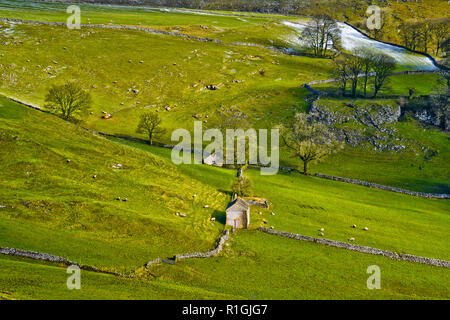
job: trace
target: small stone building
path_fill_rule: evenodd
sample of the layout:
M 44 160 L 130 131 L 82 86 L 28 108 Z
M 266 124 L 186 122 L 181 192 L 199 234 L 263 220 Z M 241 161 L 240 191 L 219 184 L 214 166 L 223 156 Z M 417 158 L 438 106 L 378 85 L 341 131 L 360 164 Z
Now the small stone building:
M 226 225 L 229 225 L 235 228 L 235 229 L 248 228 L 250 221 L 250 207 L 248 203 L 244 200 L 240 198 L 236 198 L 235 200 L 231 201 L 228 205 L 226 209 Z

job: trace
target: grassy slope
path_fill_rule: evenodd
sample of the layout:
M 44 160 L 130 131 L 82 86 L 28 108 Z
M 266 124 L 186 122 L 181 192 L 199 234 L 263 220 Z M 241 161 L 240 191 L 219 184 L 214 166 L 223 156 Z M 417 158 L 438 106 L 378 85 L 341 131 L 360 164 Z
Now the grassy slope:
M 247 115 L 257 127 L 266 127 L 291 116 L 297 111 L 307 111 L 304 99 L 308 92 L 298 85 L 305 82 L 329 77 L 330 64 L 327 60 L 283 56 L 261 49 L 219 45 L 183 40 L 175 37 L 157 36 L 139 32 L 84 29 L 80 31 L 72 31 L 59 27 L 15 25 L 14 39 L 9 38 L 2 51 L 2 92 L 42 106 L 46 90 L 53 83 L 59 83 L 71 79 L 79 79 L 83 86 L 92 93 L 95 101 L 92 114 L 85 119 L 89 127 L 113 133 L 136 135 L 134 131 L 140 113 L 148 110 L 145 106 L 159 110 L 168 130 L 181 127 L 192 129 L 192 115 L 209 116 L 207 125 L 212 126 L 221 120 L 220 109 L 232 107 Z M 418 170 L 419 163 L 423 162 L 423 155 L 378 153 L 365 150 L 349 148 L 324 163 L 312 166 L 312 171 L 350 177 L 427 192 L 448 192 L 448 187 L 446 171 L 432 161 L 426 164 L 427 170 Z M 204 33 L 223 35 L 225 41 L 238 41 L 244 36 L 255 42 L 270 44 L 269 39 L 277 36 L 282 28 L 269 20 L 259 19 L 255 25 L 237 19 L 234 25 L 217 30 L 213 28 L 207 29 Z M 183 13 L 164 13 L 158 12 L 141 15 L 119 8 L 110 11 L 112 15 L 126 19 L 123 23 L 133 24 L 138 17 L 146 17 L 151 20 L 148 24 L 157 24 L 161 15 L 165 16 L 164 28 L 183 17 L 190 17 L 185 23 L 192 22 L 210 17 Z M 426 74 L 417 82 L 418 76 L 395 76 L 392 82 L 392 94 L 404 94 L 410 85 L 417 87 L 421 95 L 431 88 Z M 283 164 L 295 166 L 299 164 L 283 151 L 281 157 Z M 41 15 L 47 10 L 23 11 L 15 15 L 27 19 L 26 13 Z M 85 14 L 104 13 L 106 9 L 86 7 Z M 113 113 L 113 119 L 106 121 L 101 119 L 101 110 Z M 207 84 L 223 85 L 216 91 L 203 90 Z M 184 32 L 203 29 L 188 24 L 182 26 Z M 443 149 L 441 142 L 445 140 L 443 135 L 436 146 L 433 142 L 433 148 Z M 53 15 L 61 19 L 63 12 L 48 10 Z M 128 92 L 131 87 L 140 90 L 138 95 Z M 427 145 L 426 135 L 417 135 Z M 170 142 L 167 135 L 161 138 L 165 142 Z M 164 110 L 167 105 L 172 108 L 169 112 Z M 447 153 L 441 152 L 440 156 L 445 158 Z M 264 70 L 264 76 L 260 75 L 259 70 Z M 367 155 L 361 162 L 361 154 Z M 234 84 L 234 80 L 245 80 Z M 202 20 L 204 25 L 211 21 Z
M 346 241 L 351 237 L 355 237 L 356 243 L 394 251 L 445 259 L 450 259 L 447 250 L 448 226 L 450 222 L 448 213 L 449 205 L 448 200 L 430 200 L 343 183 L 295 174 L 280 173 L 274 176 L 261 176 L 258 170 L 247 171 L 254 183 L 256 195 L 267 198 L 272 204 L 271 210 L 261 210 L 256 207 L 252 208 L 252 224 L 254 228 L 262 225 L 263 218 L 268 221 L 267 227 L 273 225 L 276 229 L 318 237 L 320 227 L 326 228 L 325 238 Z M 230 185 L 235 176 L 235 171 L 201 165 L 180 165 L 179 169 L 184 173 L 220 190 Z M 114 139 L 118 141 L 169 159 L 171 150 L 147 146 L 142 144 Z M 366 225 L 371 232 L 366 232 L 362 230 Z M 350 228 L 354 224 L 358 225 L 357 229 Z M 264 214 L 258 216 L 259 210 Z M 270 215 L 273 210 L 275 216 Z
M 0 183 L 1 187 L 0 204 L 7 207 L 0 208 L 0 240 L 3 246 L 9 246 L 61 255 L 75 261 L 107 268 L 118 269 L 143 265 L 146 261 L 159 256 L 169 256 L 180 251 L 209 249 L 222 228 L 222 224 L 209 222 L 210 216 L 217 210 L 221 210 L 228 200 L 228 196 L 179 172 L 171 163 L 146 153 L 110 142 L 53 116 L 34 111 L 1 98 L 0 103 L 0 142 L 3 152 L 0 156 L 1 162 Z M 185 220 L 174 215 L 177 211 L 187 214 Z M 122 164 L 126 169 L 115 169 L 111 167 L 116 163 Z M 115 197 L 128 198 L 127 202 L 117 201 Z M 206 204 L 210 205 L 209 209 L 201 208 Z M 199 194 L 193 201 L 193 193 Z
M 135 127 L 140 114 L 148 109 L 159 109 L 165 125 L 169 130 L 181 127 L 192 129 L 192 115 L 209 116 L 207 125 L 212 127 L 223 118 L 218 111 L 232 107 L 247 115 L 254 123 L 254 127 L 266 127 L 291 116 L 297 111 L 307 111 L 304 99 L 308 92 L 300 87 L 301 83 L 329 77 L 330 64 L 328 60 L 285 56 L 261 49 L 189 41 L 174 37 L 158 36 L 140 32 L 84 29 L 80 31 L 70 31 L 62 27 L 15 25 L 14 39 L 9 36 L 4 38 L 8 44 L 2 47 L 2 92 L 20 99 L 42 105 L 47 88 L 53 83 L 59 83 L 71 79 L 78 79 L 85 88 L 91 92 L 94 98 L 93 114 L 85 116 L 88 127 L 113 133 L 135 135 Z M 426 163 L 427 170 L 418 170 L 423 160 L 423 154 L 390 154 L 349 148 L 324 163 L 312 167 L 312 171 L 344 176 L 428 192 L 448 192 L 447 172 L 432 161 Z M 223 31 L 208 29 L 204 32 L 222 34 L 226 41 L 237 41 L 245 35 L 252 41 L 268 44 L 269 39 L 277 36 L 282 28 L 269 20 L 259 19 L 255 25 L 236 19 L 234 26 L 222 27 Z M 165 16 L 164 28 L 183 17 L 189 17 L 187 23 L 210 17 L 183 13 L 163 13 L 159 12 L 138 16 L 134 10 L 107 9 L 131 25 L 139 17 L 146 17 L 151 20 L 148 24 L 157 24 L 161 15 Z M 392 94 L 404 94 L 410 85 L 417 87 L 421 95 L 431 88 L 426 74 L 422 79 L 417 76 L 395 76 L 392 82 Z M 432 147 L 441 151 L 440 156 L 445 158 L 445 135 L 434 141 Z M 26 19 L 28 12 L 39 15 L 48 12 L 55 14 L 55 10 L 19 11 L 15 15 Z M 282 150 L 281 160 L 286 165 L 299 165 Z M 86 7 L 85 14 L 106 13 L 106 9 Z M 113 113 L 113 119 L 105 121 L 101 119 L 101 110 Z M 209 84 L 221 85 L 219 90 L 211 91 L 203 89 Z M 418 138 L 428 146 L 426 134 L 416 134 Z M 140 90 L 138 95 L 128 92 L 131 87 Z M 212 23 L 219 26 L 220 18 L 231 18 L 218 15 L 218 21 Z M 170 143 L 168 134 L 160 139 Z M 188 24 L 181 27 L 191 30 L 193 25 Z M 55 15 L 59 20 L 64 16 L 61 12 Z M 413 125 L 404 132 L 415 131 Z M 165 106 L 171 106 L 171 111 L 165 111 Z M 397 170 L 398 166 L 402 168 L 401 174 Z M 234 79 L 245 82 L 234 83 Z M 202 20 L 204 25 L 211 21 Z M 361 162 L 361 154 L 366 155 Z M 11 8 L 4 12 L 11 13 Z
M 133 148 L 102 139 L 50 115 L 43 114 L 2 99 L 0 110 L 1 145 L 8 152 L 2 159 L 0 203 L 9 207 L 0 209 L 1 245 L 41 251 L 62 255 L 74 260 L 120 271 L 141 265 L 147 258 L 186 251 L 208 249 L 222 226 L 226 192 L 234 176 L 234 171 L 199 165 L 174 167 L 167 161 L 171 151 L 132 143 Z M 326 298 L 325 285 L 342 291 L 336 298 L 443 298 L 448 295 L 446 270 L 364 255 L 244 231 L 239 233 L 224 257 L 179 263 L 175 266 L 164 265 L 153 270 L 159 280 L 123 280 L 83 272 L 85 291 L 69 292 L 64 286 L 67 275 L 51 266 L 43 266 L 20 259 L 1 258 L 0 267 L 8 277 L 0 279 L 0 288 L 4 298 L 85 298 L 89 296 L 101 298 L 229 298 L 227 294 L 237 298 Z M 345 241 L 348 236 L 355 236 L 357 244 L 366 244 L 387 249 L 448 259 L 445 241 L 448 237 L 448 202 L 420 199 L 339 183 L 294 175 L 260 176 L 257 171 L 251 171 L 257 194 L 272 200 L 275 216 L 270 215 L 271 210 L 263 210 L 262 217 L 252 210 L 252 227 L 258 227 L 265 218 L 278 229 L 317 236 L 318 227 L 325 227 L 326 237 Z M 369 264 L 379 264 L 386 273 L 385 291 L 369 292 L 365 287 L 365 270 Z M 181 206 L 188 215 L 185 219 L 173 216 L 173 210 Z M 128 169 L 112 170 L 111 163 L 123 163 Z M 197 205 L 188 200 L 195 190 L 199 197 Z M 113 200 L 118 195 L 127 196 L 130 200 L 125 203 Z M 297 285 L 288 290 L 284 289 L 292 278 Z M 208 220 L 211 215 L 218 217 L 213 227 Z M 331 264 L 330 272 L 318 274 L 313 270 L 328 270 Z M 213 207 L 207 210 L 201 206 L 206 203 Z M 354 223 L 360 226 L 356 230 L 349 227 Z M 361 231 L 363 225 L 369 226 L 369 231 Z M 186 198 L 181 205 L 178 196 Z M 96 180 L 92 179 L 93 172 L 99 176 Z M 34 270 L 30 275 L 21 270 Z M 379 205 L 381 198 L 386 207 Z
M 0 299 L 15 300 L 43 299 L 56 300 L 85 300 L 108 299 L 119 299 L 123 300 L 134 299 L 239 299 L 239 296 L 218 293 L 166 280 L 138 280 L 126 279 L 85 271 L 81 271 L 81 290 L 68 290 L 66 284 L 68 276 L 66 269 L 54 265 L 37 262 L 31 260 L 0 256 Z
M 153 272 L 163 278 L 182 282 L 198 288 L 204 288 L 219 293 L 232 293 L 251 299 L 270 299 L 274 297 L 281 299 L 448 299 L 450 293 L 448 288 L 450 283 L 448 270 L 434 267 L 390 260 L 382 257 L 366 255 L 324 246 L 287 239 L 260 233 L 256 231 L 244 231 L 234 236 L 230 247 L 226 249 L 223 256 L 206 260 L 191 260 L 180 263 L 174 267 L 163 266 L 151 268 Z M 368 275 L 366 271 L 369 265 L 378 265 L 381 271 L 381 290 L 368 290 L 366 286 Z

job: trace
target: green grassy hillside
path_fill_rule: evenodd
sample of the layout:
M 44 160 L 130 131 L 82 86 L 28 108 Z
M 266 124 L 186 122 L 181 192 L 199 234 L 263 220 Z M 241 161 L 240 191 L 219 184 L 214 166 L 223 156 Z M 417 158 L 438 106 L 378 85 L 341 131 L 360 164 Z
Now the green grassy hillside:
M 194 115 L 198 115 L 206 127 L 215 127 L 222 122 L 224 116 L 238 116 L 249 121 L 255 128 L 267 128 L 292 117 L 296 112 L 309 110 L 305 98 L 310 93 L 300 85 L 313 80 L 330 78 L 331 63 L 329 59 L 288 56 L 261 48 L 201 42 L 168 35 L 155 35 L 140 31 L 88 28 L 72 31 L 60 26 L 56 27 L 37 25 L 5 23 L 2 35 L 3 41 L 0 69 L 2 73 L 0 92 L 40 106 L 44 105 L 45 94 L 51 85 L 75 79 L 93 96 L 94 101 L 91 112 L 82 117 L 87 127 L 109 133 L 143 137 L 135 133 L 139 115 L 149 110 L 158 110 L 168 133 L 160 138 L 160 142 L 169 143 L 171 130 L 182 127 L 192 131 Z M 417 163 L 423 162 L 423 154 L 381 153 L 365 149 L 348 148 L 323 164 L 312 166 L 312 171 L 361 179 L 425 192 L 448 192 L 447 173 L 432 161 L 426 163 L 427 171 L 419 170 Z M 255 25 L 237 25 L 223 30 L 225 42 L 239 41 L 244 34 L 250 37 L 249 41 L 270 44 L 269 40 L 280 39 L 279 35 L 284 29 L 275 22 L 262 22 Z M 426 75 L 424 83 L 415 81 L 418 76 L 394 76 L 390 89 L 393 94 L 404 94 L 411 84 L 419 89 L 418 94 L 424 94 L 433 88 L 427 79 L 436 77 Z M 297 166 L 299 162 L 291 159 L 286 151 L 282 149 L 281 160 L 284 165 Z M 433 147 L 444 151 L 446 138 L 443 134 L 438 145 Z M 393 164 L 395 160 L 401 164 L 406 174 L 395 174 L 398 166 Z M 102 111 L 113 114 L 110 120 L 102 119 Z M 165 13 L 148 12 L 149 19 Z M 121 9 L 114 9 L 120 17 L 126 13 Z M 207 85 L 215 85 L 219 90 L 207 90 Z M 424 134 L 419 136 L 419 144 L 428 137 Z M 414 131 L 414 125 L 407 126 L 405 132 Z M 448 152 L 441 152 L 440 157 L 447 159 Z M 140 17 L 133 11 L 129 19 Z M 25 12 L 20 12 L 17 17 L 26 18 Z M 370 170 L 379 166 L 386 170 Z M 363 162 L 359 154 L 366 154 Z M 39 9 L 35 12 L 53 12 Z M 185 14 L 196 17 L 200 15 Z
M 72 124 L 63 121 L 56 117 L 35 111 L 1 98 L 0 103 L 1 157 L 0 192 L 0 245 L 51 253 L 68 257 L 72 261 L 118 270 L 142 265 L 151 259 L 161 256 L 170 256 L 180 251 L 209 249 L 223 226 L 209 221 L 215 211 L 222 210 L 228 199 L 227 195 L 179 172 L 173 164 L 156 156 L 108 141 Z M 188 215 L 184 219 L 175 215 L 176 211 Z M 207 203 L 210 209 L 202 209 Z
M 269 209 L 252 207 L 250 229 L 235 232 L 220 255 L 214 258 L 186 260 L 142 268 L 150 259 L 171 257 L 175 254 L 211 250 L 225 227 L 225 211 L 237 171 L 203 165 L 174 165 L 171 160 L 171 150 L 133 141 L 99 135 L 95 131 L 144 138 L 136 130 L 140 115 L 150 110 L 158 113 L 167 132 L 156 142 L 169 143 L 172 130 L 180 128 L 192 129 L 195 118 L 202 120 L 204 128 L 218 126 L 228 117 L 247 121 L 253 128 L 269 128 L 291 119 L 296 112 L 309 112 L 309 91 L 301 84 L 331 77 L 332 60 L 288 55 L 264 47 L 235 44 L 241 42 L 281 48 L 288 46 L 293 33 L 278 20 L 287 17 L 261 14 L 201 14 L 184 10 L 172 10 L 82 5 L 82 23 L 136 25 L 218 39 L 224 42 L 205 42 L 172 35 L 155 34 L 136 30 L 84 27 L 80 30 L 69 30 L 63 26 L 0 22 L 0 93 L 45 109 L 45 96 L 50 85 L 76 81 L 93 96 L 92 110 L 81 116 L 77 124 L 67 122 L 54 115 L 27 107 L 0 96 L 0 207 L 0 246 L 49 253 L 104 270 L 133 274 L 133 279 L 82 271 L 82 290 L 67 290 L 65 266 L 0 255 L 0 299 L 398 299 L 448 299 L 450 283 L 447 269 L 395 260 L 264 234 L 256 230 L 259 226 L 273 227 L 277 230 L 348 242 L 396 252 L 449 260 L 448 241 L 450 234 L 449 201 L 420 198 L 283 171 L 273 176 L 262 176 L 257 169 L 249 169 L 244 173 L 253 180 L 254 196 L 265 197 L 271 204 Z M 348 146 L 322 163 L 312 165 L 310 171 L 364 180 L 425 192 L 448 193 L 450 178 L 448 168 L 450 153 L 447 133 L 403 116 L 398 122 L 385 125 L 408 147 L 400 152 L 374 150 L 372 145 Z M 435 88 L 437 75 L 396 75 L 377 101 L 333 97 L 333 84 L 317 85 L 318 89 L 330 93 L 318 101 L 337 112 L 349 112 L 356 107 L 397 106 L 398 99 L 414 86 L 417 95 L 427 95 Z M 66 5 L 0 0 L 0 17 L 64 22 Z M 371 265 L 381 266 L 382 290 L 368 290 L 366 268 Z M 281 164 L 295 167 L 300 164 L 282 147 L 280 156 Z M 341 125 L 361 129 L 365 124 L 350 121 Z M 102 119 L 103 111 L 112 114 L 112 119 Z
M 3 152 L 1 176 L 0 211 L 1 245 L 62 255 L 72 260 L 110 270 L 130 272 L 152 258 L 170 256 L 176 253 L 210 249 L 222 228 L 228 188 L 234 176 L 234 171 L 199 165 L 184 165 L 176 167 L 169 162 L 170 150 L 122 141 L 129 146 L 102 138 L 53 116 L 18 105 L 2 98 L 0 112 L 1 141 Z M 241 231 L 219 258 L 178 263 L 176 267 L 163 265 L 151 271 L 159 279 L 151 281 L 151 289 L 143 289 L 146 280 L 115 280 L 108 276 L 87 274 L 89 293 L 100 298 L 191 298 L 226 297 L 213 294 L 228 294 L 241 298 L 318 298 L 322 281 L 310 280 L 304 285 L 288 292 L 281 290 L 269 291 L 270 283 L 285 281 L 283 268 L 272 271 L 250 294 L 241 278 L 251 270 L 256 272 L 246 281 L 257 281 L 264 268 L 281 263 L 287 268 L 300 267 L 307 258 L 309 268 L 326 270 L 330 258 L 336 264 L 329 277 L 329 284 L 338 289 L 351 278 L 342 279 L 338 274 L 347 274 L 353 279 L 364 279 L 366 264 L 381 263 L 388 272 L 387 290 L 378 295 L 367 292 L 364 282 L 355 282 L 353 291 L 343 291 L 341 297 L 402 298 L 431 298 L 446 297 L 445 270 L 348 252 L 344 250 L 277 238 L 250 231 Z M 277 229 L 318 237 L 318 228 L 325 228 L 325 237 L 343 241 L 355 236 L 355 243 L 396 251 L 445 259 L 449 259 L 446 243 L 448 236 L 448 201 L 423 199 L 377 190 L 297 175 L 260 176 L 258 171 L 249 170 L 254 183 L 256 195 L 265 197 L 273 203 L 269 210 L 252 209 L 251 229 L 261 226 L 263 218 Z M 41 266 L 26 260 L 1 257 L 1 268 L 18 275 L 0 282 L 4 298 L 56 297 L 83 298 L 86 293 L 70 295 L 61 290 L 58 277 L 50 276 L 52 266 Z M 227 268 L 237 265 L 243 274 L 227 280 Z M 108 293 L 95 288 L 98 281 L 107 281 L 112 290 Z M 297 282 L 304 281 L 310 271 L 293 272 Z M 426 278 L 427 284 L 407 282 L 405 272 L 413 278 Z M 34 281 L 23 275 L 21 268 L 36 270 Z M 119 292 L 119 288 L 137 288 L 133 293 Z M 348 258 L 358 262 L 349 271 Z M 185 219 L 174 215 L 175 211 L 186 213 Z M 113 169 L 113 164 L 121 163 L 125 169 Z M 118 196 L 129 198 L 126 202 L 114 200 Z M 284 258 L 284 249 L 291 253 L 289 259 Z M 211 216 L 217 217 L 216 223 L 209 221 Z M 391 270 L 403 270 L 402 276 Z M 366 225 L 370 231 L 361 230 Z M 39 279 L 49 279 L 39 284 Z

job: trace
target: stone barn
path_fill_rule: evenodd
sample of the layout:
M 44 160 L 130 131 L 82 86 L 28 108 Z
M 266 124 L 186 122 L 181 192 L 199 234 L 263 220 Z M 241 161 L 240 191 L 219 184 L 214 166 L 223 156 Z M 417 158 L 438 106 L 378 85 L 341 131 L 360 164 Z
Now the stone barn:
M 229 225 L 235 228 L 235 229 L 248 228 L 250 221 L 250 207 L 248 203 L 244 200 L 240 198 L 236 198 L 235 200 L 231 201 L 228 205 L 226 209 L 226 225 Z

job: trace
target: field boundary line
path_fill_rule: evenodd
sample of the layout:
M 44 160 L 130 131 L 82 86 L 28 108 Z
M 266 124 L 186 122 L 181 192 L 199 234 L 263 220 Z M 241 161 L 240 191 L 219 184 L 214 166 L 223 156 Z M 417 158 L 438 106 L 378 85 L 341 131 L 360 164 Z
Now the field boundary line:
M 80 269 L 93 272 L 100 273 L 122 277 L 128 278 L 132 276 L 115 272 L 103 270 L 96 268 L 92 266 L 80 264 L 81 263 L 71 261 L 63 257 L 50 254 L 13 248 L 4 247 L 0 247 L 0 253 L 5 255 L 31 259 L 45 261 L 47 262 L 60 263 L 68 266 L 73 265 L 77 265 Z
M 325 245 L 368 254 L 377 255 L 393 259 L 399 260 L 430 265 L 439 267 L 450 268 L 450 261 L 438 259 L 423 257 L 407 254 L 397 254 L 399 253 L 379 249 L 366 246 L 357 245 L 339 241 L 320 238 L 316 238 L 308 236 L 280 231 L 275 230 L 261 227 L 256 230 L 262 232 L 269 234 L 293 239 L 322 244 Z
M 230 235 L 230 230 L 225 230 L 222 234 L 220 238 L 217 240 L 213 250 L 208 251 L 204 252 L 199 252 L 189 253 L 177 254 L 170 260 L 174 262 L 187 259 L 198 258 L 205 258 L 216 257 L 223 250 L 223 246 L 228 239 L 229 241 Z M 151 266 L 156 265 L 167 262 L 168 261 L 160 258 L 155 259 L 150 261 L 145 264 L 145 268 L 147 269 Z
M 353 179 L 334 176 L 330 176 L 317 173 L 312 175 L 313 176 L 319 178 L 354 184 L 362 186 L 384 190 L 408 195 L 431 199 L 450 199 L 450 194 L 423 193 L 395 187 L 387 186 L 379 184 Z M 92 133 L 92 134 L 126 140 L 142 143 L 146 143 L 146 140 L 139 138 L 123 135 L 117 135 L 83 127 L 82 128 L 84 129 Z M 33 105 L 21 101 L 16 98 L 13 98 L 2 94 L 1 95 L 14 102 L 33 109 L 48 114 L 55 115 L 48 111 Z M 174 145 L 158 143 L 153 141 L 153 145 L 164 148 L 171 149 L 175 147 Z M 288 171 L 301 173 L 302 172 L 292 167 L 281 166 L 279 170 Z M 249 166 L 249 169 L 260 168 L 257 166 Z M 190 152 L 195 152 L 192 148 Z

